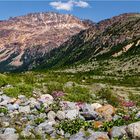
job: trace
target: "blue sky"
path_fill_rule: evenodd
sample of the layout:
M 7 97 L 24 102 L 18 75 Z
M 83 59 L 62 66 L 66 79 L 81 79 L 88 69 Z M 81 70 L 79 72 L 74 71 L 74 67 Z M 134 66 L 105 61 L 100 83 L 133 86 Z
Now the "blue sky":
M 72 14 L 82 19 L 89 19 L 94 21 L 97 22 L 103 19 L 109 18 L 113 16 L 121 14 L 121 13 L 138 12 L 140 13 L 140 1 L 120 1 L 122 0 L 116 1 L 100 1 L 76 0 L 68 0 L 62 1 L 64 0 L 41 1 L 18 0 L 16 1 L 9 0 L 11 1 L 0 1 L 0 20 L 8 19 L 9 17 L 13 17 L 28 14 L 26 13 L 43 12 L 48 12 L 50 11 L 68 14 Z

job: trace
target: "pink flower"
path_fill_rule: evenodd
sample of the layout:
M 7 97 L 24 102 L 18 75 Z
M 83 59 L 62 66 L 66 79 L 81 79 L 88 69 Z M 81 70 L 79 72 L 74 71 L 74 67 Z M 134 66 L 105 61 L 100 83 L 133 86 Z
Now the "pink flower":
M 54 91 L 52 94 L 53 97 L 55 98 L 59 98 L 65 95 L 64 92 L 60 91 Z
M 121 104 L 125 107 L 132 107 L 136 104 L 134 102 L 130 101 L 125 101 Z
M 122 118 L 126 121 L 130 120 L 131 119 L 130 116 L 125 116 Z

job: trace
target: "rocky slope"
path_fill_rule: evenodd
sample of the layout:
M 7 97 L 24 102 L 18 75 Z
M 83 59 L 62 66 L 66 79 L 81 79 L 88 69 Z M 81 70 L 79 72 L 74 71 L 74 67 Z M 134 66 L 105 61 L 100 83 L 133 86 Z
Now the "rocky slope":
M 123 70 L 125 64 L 125 70 L 131 70 L 131 68 L 135 68 L 139 71 L 140 71 L 139 67 L 139 63 L 140 41 L 140 14 L 133 13 L 135 14 L 123 14 L 119 16 L 106 20 L 100 22 L 95 25 L 84 31 L 82 31 L 77 35 L 74 36 L 60 47 L 57 49 L 52 50 L 51 53 L 49 53 L 41 64 L 40 68 L 53 68 L 69 66 L 82 65 L 83 69 L 82 67 L 81 72 L 89 66 L 91 66 L 91 69 L 94 69 L 94 65 L 101 65 L 99 64 L 101 61 L 102 65 L 106 66 L 111 69 L 113 69 L 113 67 L 109 67 L 114 63 L 116 66 L 116 71 L 120 71 L 119 67 L 123 68 L 120 70 Z M 111 63 L 111 65 L 106 65 L 107 63 Z
M 80 32 L 80 31 L 88 28 L 90 23 L 85 21 L 81 21 L 81 20 L 71 15 L 64 15 L 56 13 L 51 12 L 49 13 L 38 13 L 30 14 L 23 16 L 12 18 L 8 20 L 0 22 L 0 70 L 9 70 L 19 66 L 26 65 L 33 59 L 39 58 L 43 56 L 49 51 L 53 49 L 58 47 L 72 36 Z

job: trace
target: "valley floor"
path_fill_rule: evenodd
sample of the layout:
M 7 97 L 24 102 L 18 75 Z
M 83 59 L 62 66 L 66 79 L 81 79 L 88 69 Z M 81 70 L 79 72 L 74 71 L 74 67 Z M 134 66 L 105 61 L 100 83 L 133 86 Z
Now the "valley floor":
M 0 76 L 0 139 L 4 140 L 29 139 L 68 139 L 73 140 L 86 139 L 92 140 L 96 139 L 101 140 L 114 139 L 112 140 L 140 139 L 140 76 L 118 76 L 96 75 L 92 72 L 76 73 L 69 73 L 48 71 L 44 72 L 7 73 L 1 73 Z

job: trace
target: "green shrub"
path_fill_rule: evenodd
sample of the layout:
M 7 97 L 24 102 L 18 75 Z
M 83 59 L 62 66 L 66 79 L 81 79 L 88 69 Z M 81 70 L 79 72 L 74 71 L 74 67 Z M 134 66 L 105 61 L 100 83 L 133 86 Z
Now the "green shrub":
M 80 129 L 83 128 L 86 130 L 87 128 L 91 127 L 91 124 L 90 123 L 85 121 L 81 119 L 75 118 L 77 119 L 71 120 L 65 120 L 61 122 L 60 123 L 57 127 L 60 131 L 61 129 L 66 133 L 72 134 L 71 135 L 76 133 L 79 132 Z
M 40 124 L 44 122 L 46 120 L 43 118 L 38 118 L 34 120 L 35 124 L 39 125 Z
M 5 108 L 0 108 L 0 113 L 2 113 L 7 114 L 8 112 L 9 111 Z

